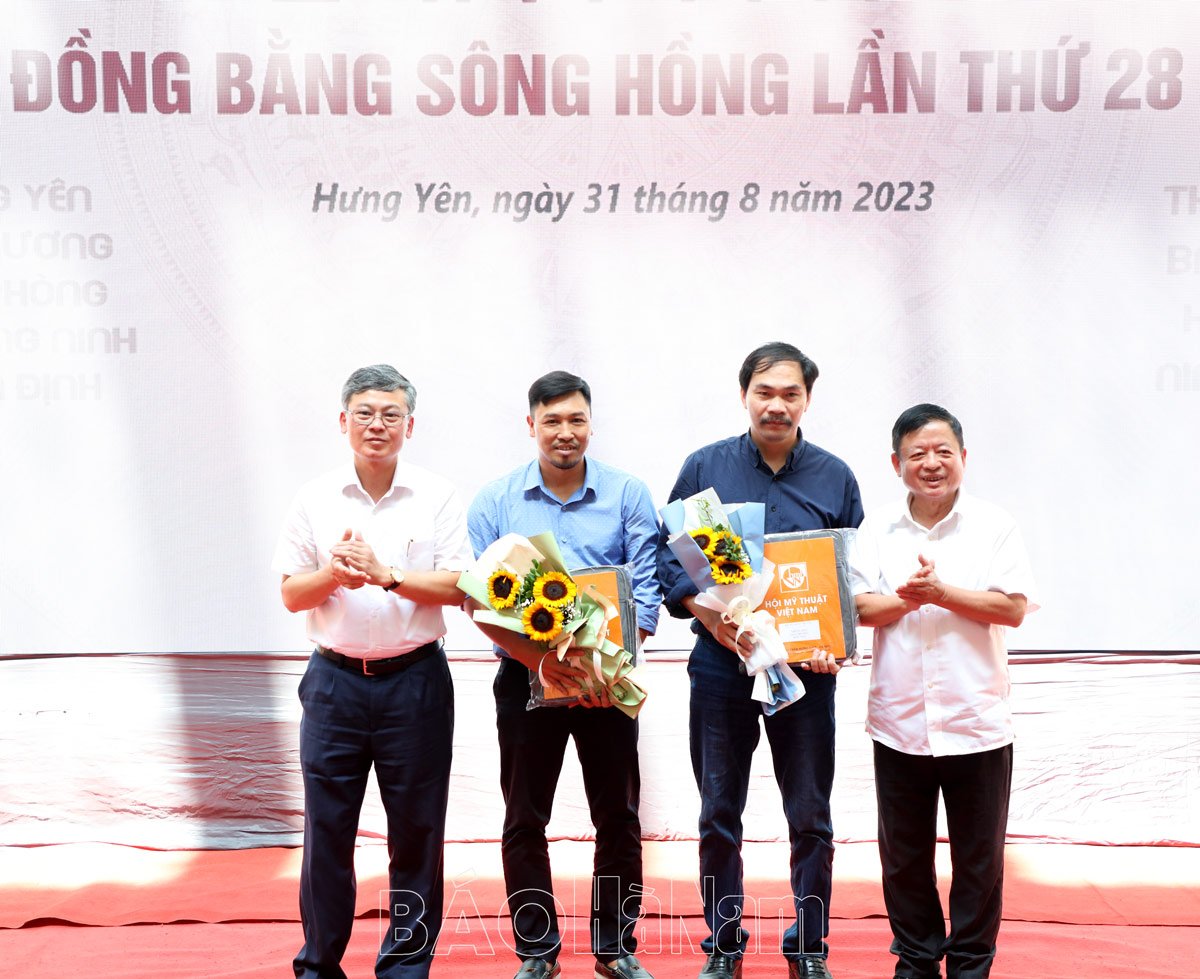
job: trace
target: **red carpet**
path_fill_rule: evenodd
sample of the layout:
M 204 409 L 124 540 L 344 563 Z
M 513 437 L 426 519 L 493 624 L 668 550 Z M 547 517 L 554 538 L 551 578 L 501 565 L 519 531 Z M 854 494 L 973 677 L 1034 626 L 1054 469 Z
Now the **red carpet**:
M 299 925 L 290 922 L 92 927 L 50 925 L 0 932 L 0 954 L 8 975 L 29 979 L 87 976 L 91 979 L 264 979 L 290 976 L 289 963 L 299 944 Z M 1006 921 L 993 977 L 997 979 L 1074 979 L 1115 974 L 1127 979 L 1193 979 L 1200 974 L 1200 930 L 1193 927 L 1070 926 Z M 835 920 L 830 968 L 837 979 L 884 979 L 892 974 L 892 958 L 886 951 L 890 936 L 883 919 Z M 449 979 L 508 979 L 516 970 L 517 960 L 503 948 L 494 955 L 475 955 L 460 949 L 438 959 L 432 974 Z M 378 920 L 359 920 L 344 966 L 351 979 L 369 979 L 373 974 Z M 658 979 L 694 979 L 703 959 L 697 954 L 646 954 L 642 960 Z M 778 955 L 764 951 L 746 958 L 745 979 L 781 978 L 787 974 Z M 591 979 L 591 956 L 581 954 L 563 959 L 564 979 Z M 586 927 L 571 938 L 586 945 Z
M 159 851 L 93 844 L 0 849 L 0 957 L 5 975 L 33 979 L 86 976 L 90 979 L 158 979 L 170 976 L 263 979 L 290 975 L 289 962 L 301 940 L 296 917 L 296 873 L 300 851 L 276 848 L 236 851 Z M 1005 922 L 995 971 L 996 979 L 1071 979 L 1110 974 L 1135 979 L 1200 979 L 1200 850 L 1188 848 L 1009 845 Z M 447 846 L 448 910 L 434 976 L 507 978 L 516 970 L 504 917 L 496 918 L 503 897 L 494 842 Z M 694 885 L 695 842 L 647 842 L 645 860 L 650 896 L 639 934 L 644 960 L 658 979 L 693 979 L 702 961 L 696 947 L 704 932 Z M 887 925 L 881 913 L 874 844 L 842 844 L 835 862 L 831 968 L 838 979 L 884 979 L 893 973 Z M 757 912 L 745 979 L 786 975 L 776 948 L 782 931 L 780 844 L 747 844 L 747 884 Z M 360 917 L 345 965 L 352 979 L 371 977 L 381 921 L 376 912 L 385 854 L 381 845 L 359 847 Z M 591 844 L 560 840 L 553 844 L 557 896 L 564 907 L 586 909 Z M 567 918 L 563 979 L 591 977 L 585 916 Z

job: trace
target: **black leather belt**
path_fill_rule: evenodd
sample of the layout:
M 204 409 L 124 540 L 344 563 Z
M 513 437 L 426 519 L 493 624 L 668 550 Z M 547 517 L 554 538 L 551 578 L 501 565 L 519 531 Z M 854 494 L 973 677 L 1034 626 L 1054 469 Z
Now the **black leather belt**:
M 365 676 L 382 676 L 400 672 L 432 656 L 438 655 L 442 651 L 443 641 L 438 639 L 399 656 L 382 659 L 362 659 L 351 657 L 321 646 L 315 647 L 318 653 L 340 668 Z

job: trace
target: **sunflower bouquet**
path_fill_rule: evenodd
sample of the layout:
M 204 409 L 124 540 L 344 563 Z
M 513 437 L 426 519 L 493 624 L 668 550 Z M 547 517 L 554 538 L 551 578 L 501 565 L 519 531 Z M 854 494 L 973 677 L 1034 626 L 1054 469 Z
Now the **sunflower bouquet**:
M 551 643 L 564 633 L 564 628 L 576 618 L 578 589 L 573 579 L 565 573 L 545 568 L 536 557 L 531 562 L 528 570 L 522 578 L 510 568 L 502 565 L 493 571 L 487 581 L 488 604 L 496 611 L 515 610 L 519 612 L 524 635 L 537 642 Z
M 515 534 L 507 534 L 485 549 L 473 566 L 459 577 L 458 587 L 482 606 L 473 613 L 475 621 L 504 628 L 545 646 L 561 661 L 569 655 L 589 676 L 591 684 L 605 687 L 614 706 L 635 718 L 645 698 L 645 691 L 635 682 L 633 655 L 608 638 L 609 623 L 620 615 L 617 607 L 594 587 L 581 585 L 568 573 L 559 547 L 550 533 L 528 538 Z M 538 706 L 546 701 L 535 697 L 530 706 Z
M 720 506 L 705 498 L 696 499 L 696 511 L 703 525 L 687 532 L 708 561 L 710 574 L 715 585 L 736 584 L 748 580 L 753 573 L 748 554 L 741 537 L 726 525 L 716 511 Z
M 669 535 L 668 546 L 699 591 L 696 603 L 719 612 L 725 622 L 737 624 L 739 638 L 748 631 L 753 637 L 752 653 L 744 658 L 746 672 L 755 678 L 752 696 L 761 703 L 764 714 L 771 715 L 804 696 L 803 684 L 787 664 L 788 653 L 771 614 L 761 607 L 774 575 L 774 565 L 763 557 L 765 507 L 760 503 L 724 505 L 711 487 L 688 498 L 674 501 L 660 512 Z

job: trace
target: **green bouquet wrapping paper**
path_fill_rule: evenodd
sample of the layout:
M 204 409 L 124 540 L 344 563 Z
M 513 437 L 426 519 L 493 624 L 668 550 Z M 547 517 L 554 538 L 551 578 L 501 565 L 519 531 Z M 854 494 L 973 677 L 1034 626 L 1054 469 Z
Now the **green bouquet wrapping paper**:
M 633 642 L 615 643 L 611 636 L 623 637 L 621 613 L 615 595 L 606 595 L 593 573 L 606 570 L 622 574 L 624 569 L 591 569 L 577 578 L 567 571 L 559 546 L 549 532 L 529 538 L 509 533 L 491 544 L 468 570 L 460 575 L 458 587 L 482 606 L 473 613 L 475 621 L 522 635 L 540 645 L 562 662 L 568 657 L 589 676 L 585 684 L 605 689 L 613 705 L 631 717 L 636 717 L 646 698 L 632 654 L 625 647 Z M 531 707 L 578 704 L 580 696 L 547 684 L 540 671 L 531 681 Z

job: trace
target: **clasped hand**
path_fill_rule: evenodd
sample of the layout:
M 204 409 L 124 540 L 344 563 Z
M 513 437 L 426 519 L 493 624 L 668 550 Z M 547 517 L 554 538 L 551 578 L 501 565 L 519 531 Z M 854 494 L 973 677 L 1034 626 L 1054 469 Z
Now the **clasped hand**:
M 372 549 L 358 532 L 347 529 L 341 540 L 331 548 L 331 556 L 330 571 L 335 581 L 341 586 L 353 590 L 361 587 L 366 584 L 386 584 L 390 576 L 389 569 L 379 562 Z
M 945 598 L 946 587 L 936 573 L 934 562 L 919 553 L 918 558 L 921 567 L 903 584 L 895 589 L 897 597 L 915 607 L 928 604 L 940 605 Z
M 589 673 L 572 661 L 572 657 L 567 657 L 560 661 L 555 650 L 551 649 L 542 656 L 538 671 L 543 682 L 563 689 L 579 697 L 578 705 L 585 707 L 612 707 L 612 701 L 607 688 L 601 683 L 593 683 Z
M 752 625 L 747 625 L 739 630 L 739 625 L 720 613 L 703 606 L 693 606 L 691 610 L 718 643 L 735 653 L 744 660 L 748 659 L 754 651 L 755 633 Z M 810 660 L 799 663 L 801 669 L 817 673 L 836 674 L 840 669 L 840 665 L 832 655 L 825 651 L 818 651 Z

